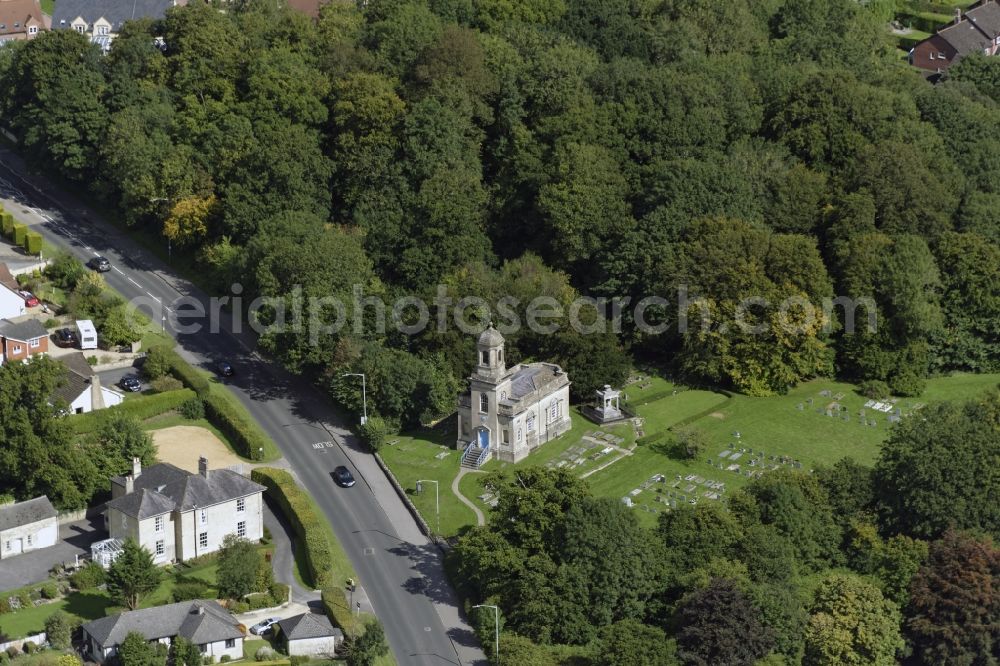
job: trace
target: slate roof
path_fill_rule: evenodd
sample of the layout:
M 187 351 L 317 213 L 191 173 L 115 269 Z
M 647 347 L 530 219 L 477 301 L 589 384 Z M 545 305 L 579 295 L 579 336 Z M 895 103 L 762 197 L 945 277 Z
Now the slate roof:
M 209 470 L 206 477 L 188 472 L 167 463 L 159 463 L 144 470 L 134 482 L 134 492 L 122 496 L 108 502 L 107 507 L 116 509 L 128 515 L 143 519 L 175 510 L 185 511 L 200 507 L 204 507 L 262 492 L 264 487 L 230 470 L 223 469 Z M 124 485 L 123 477 L 114 477 L 113 482 Z
M 63 375 L 61 383 L 53 392 L 50 400 L 54 403 L 60 401 L 69 405 L 88 389 L 90 388 L 90 382 L 88 378 L 71 371 L 67 371 Z
M 940 30 L 937 34 L 953 46 L 960 56 L 976 52 L 980 52 L 989 45 L 989 39 L 972 21 L 964 20 Z
M 35 319 L 29 319 L 19 322 L 13 322 L 9 320 L 0 320 L 0 336 L 19 341 L 27 342 L 33 339 L 45 337 L 49 334 L 43 325 Z M 0 1 L 0 6 L 4 3 Z
M 0 284 L 15 292 L 15 293 L 21 288 L 16 279 L 10 271 L 6 263 L 0 263 Z M 7 0 L 0 4 L 0 9 L 5 5 Z M 2 16 L 0 16 L 0 22 L 4 21 L 3 20 Z
M 5 506 L 0 508 L 0 531 L 34 523 L 50 518 L 56 517 L 56 511 L 45 495 L 33 499 Z
M 296 640 L 331 637 L 341 638 L 343 635 L 341 630 L 333 627 L 330 621 L 325 615 L 316 613 L 306 613 L 281 620 L 278 624 L 286 640 Z
M 0 4 L 0 26 L 0 37 L 19 34 L 27 34 L 27 26 L 31 19 L 35 20 L 41 28 L 44 28 L 43 14 L 37 0 L 2 0 Z
M 51 29 L 70 29 L 71 22 L 80 16 L 90 25 L 102 17 L 112 24 L 112 32 L 118 32 L 125 21 L 143 18 L 164 19 L 166 10 L 174 5 L 173 0 L 59 0 L 54 8 Z
M 179 636 L 186 638 L 197 644 L 201 644 L 244 637 L 237 625 L 238 621 L 215 601 L 195 600 L 127 612 L 95 620 L 82 625 L 82 629 L 105 648 L 119 645 L 130 631 L 138 631 L 148 640 Z
M 72 372 L 84 377 L 91 377 L 96 374 L 88 361 L 82 352 L 74 352 L 59 357 L 58 361 L 64 365 Z
M 988 1 L 964 12 L 966 19 L 973 22 L 988 38 L 992 38 L 1000 34 L 1000 5 L 993 1 Z
M 513 407 L 520 403 L 529 405 L 558 388 L 569 383 L 568 375 L 557 365 L 549 363 L 520 364 L 510 375 L 510 391 L 507 397 L 499 402 L 503 405 Z

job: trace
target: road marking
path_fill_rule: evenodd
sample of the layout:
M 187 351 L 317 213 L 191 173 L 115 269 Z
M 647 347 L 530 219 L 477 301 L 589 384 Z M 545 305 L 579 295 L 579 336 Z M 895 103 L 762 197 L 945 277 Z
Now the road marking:
M 122 271 L 117 267 L 113 267 L 113 270 L 119 273 L 119 274 L 124 275 L 123 271 Z
M 372 547 L 367 547 L 363 549 L 363 554 L 367 556 L 369 556 L 374 555 L 375 551 L 376 550 Z
M 140 286 L 135 280 L 130 277 L 127 277 L 127 280 L 131 283 L 137 287 L 141 287 Z
M 312 448 L 317 449 L 319 450 L 324 449 L 324 443 L 320 442 L 321 443 L 316 443 L 312 444 Z

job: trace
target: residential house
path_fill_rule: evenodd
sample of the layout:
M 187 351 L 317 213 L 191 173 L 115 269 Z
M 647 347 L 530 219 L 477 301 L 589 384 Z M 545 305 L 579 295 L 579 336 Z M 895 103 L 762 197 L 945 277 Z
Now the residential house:
M 217 551 L 227 535 L 233 534 L 256 542 L 263 537 L 262 498 L 264 487 L 236 472 L 226 469 L 209 470 L 207 461 L 203 456 L 199 461 L 199 474 L 194 474 L 167 463 L 157 463 L 144 471 L 139 460 L 135 458 L 131 474 L 111 478 L 112 499 L 107 503 L 105 517 L 110 540 L 134 539 L 152 553 L 155 561 L 162 564 L 186 560 Z
M 304 613 L 279 621 L 278 626 L 277 638 L 285 645 L 288 656 L 304 655 L 309 656 L 333 657 L 344 640 L 343 632 L 338 628 L 333 627 L 326 615 L 315 613 Z
M 67 412 L 71 414 L 80 414 L 121 404 L 124 400 L 124 394 L 101 385 L 100 379 L 81 352 L 75 352 L 57 358 L 65 367 L 64 380 L 52 395 L 52 402 L 60 401 L 67 405 Z
M 957 8 L 954 21 L 931 36 L 915 45 L 910 52 L 909 59 L 911 64 L 928 72 L 941 73 L 966 56 L 975 53 L 981 53 L 988 56 L 996 55 L 1000 47 L 1000 4 L 995 0 L 985 0 L 964 12 Z
M 48 353 L 48 333 L 44 326 L 34 318 L 16 322 L 5 319 L 0 321 L 0 341 L 2 341 L 2 357 L 0 357 L 0 364 L 18 360 L 27 360 L 30 356 Z
M 198 646 L 205 657 L 215 663 L 227 656 L 227 661 L 242 659 L 244 636 L 236 619 L 215 601 L 195 600 L 127 612 L 97 619 L 82 625 L 83 653 L 91 660 L 101 664 L 117 653 L 119 647 L 130 632 L 139 632 L 150 642 L 170 645 L 177 637 L 183 637 Z
M 10 273 L 5 264 L 0 264 L 0 319 L 6 319 L 18 317 L 26 313 L 26 305 L 24 297 L 18 293 L 18 287 L 16 281 Z M 9 277 L 10 283 L 5 279 Z M 11 281 L 14 286 L 10 286 Z
M 55 545 L 58 535 L 57 513 L 45 495 L 33 499 L 0 507 L 0 560 Z
M 508 371 L 504 358 L 504 337 L 491 325 L 480 336 L 477 342 L 477 369 L 469 379 L 470 390 L 458 398 L 457 447 L 465 447 L 462 463 L 476 468 L 491 457 L 507 462 L 518 462 L 539 446 L 571 428 L 569 408 L 569 378 L 559 365 L 548 363 L 520 364 Z
M 106 52 L 126 21 L 144 18 L 159 19 L 164 18 L 167 10 L 172 7 L 186 5 L 188 0 L 58 0 L 53 11 L 52 29 L 66 29 L 73 30 L 88 37 L 93 43 L 97 44 Z
M 43 13 L 37 0 L 0 0 L 0 44 L 11 41 L 20 41 L 34 39 L 42 32 L 49 29 L 49 19 Z

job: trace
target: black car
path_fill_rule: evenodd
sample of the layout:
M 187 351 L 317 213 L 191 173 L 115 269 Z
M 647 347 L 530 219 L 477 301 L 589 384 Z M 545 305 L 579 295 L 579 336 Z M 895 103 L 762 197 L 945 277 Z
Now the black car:
M 142 388 L 141 382 L 137 376 L 131 375 L 122 377 L 118 385 L 123 389 L 132 392 L 139 392 Z
M 90 259 L 87 263 L 88 267 L 99 272 L 106 272 L 111 270 L 110 262 L 104 256 L 97 256 Z
M 229 362 L 225 361 L 219 361 L 216 365 L 216 367 L 218 374 L 224 377 L 228 377 L 233 376 L 234 372 L 233 366 Z
M 59 347 L 67 348 L 76 346 L 78 341 L 76 333 L 71 328 L 63 328 L 57 330 L 53 335 L 55 344 Z
M 332 477 L 337 484 L 342 487 L 351 487 L 355 485 L 355 480 L 351 472 L 344 466 L 338 466 L 332 473 Z

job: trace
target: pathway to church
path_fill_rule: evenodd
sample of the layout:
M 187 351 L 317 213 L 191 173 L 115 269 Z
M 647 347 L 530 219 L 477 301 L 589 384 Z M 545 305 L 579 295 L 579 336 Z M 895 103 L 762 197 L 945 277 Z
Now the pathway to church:
M 460 482 L 464 475 L 468 473 L 483 473 L 477 470 L 473 470 L 466 468 L 461 468 L 452 483 L 451 488 L 454 495 L 464 504 L 471 508 L 475 514 L 479 526 L 485 525 L 485 517 L 482 511 L 470 500 L 460 493 L 459 486 Z

